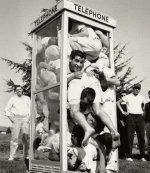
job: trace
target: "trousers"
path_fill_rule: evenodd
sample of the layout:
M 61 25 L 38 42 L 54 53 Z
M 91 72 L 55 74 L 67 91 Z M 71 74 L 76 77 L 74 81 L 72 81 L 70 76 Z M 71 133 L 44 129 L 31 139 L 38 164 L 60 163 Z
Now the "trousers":
M 145 132 L 145 125 L 144 120 L 141 114 L 129 114 L 127 117 L 127 125 L 128 141 L 128 150 L 127 157 L 131 158 L 132 156 L 132 151 L 133 143 L 134 135 L 135 131 L 137 133 L 137 137 L 139 145 L 140 154 L 141 158 L 144 157 L 145 157 L 145 138 L 144 140 Z
M 147 143 L 148 150 L 147 151 L 148 158 L 150 158 L 150 122 L 146 122 L 146 126 L 144 127 L 146 127 L 146 131 Z
M 15 120 L 14 121 L 12 124 L 11 130 L 11 134 L 10 149 L 10 157 L 14 158 L 18 147 L 19 139 L 19 135 L 21 131 L 22 136 L 23 148 L 24 152 L 24 156 L 27 157 L 28 153 L 28 147 L 29 131 L 29 124 L 27 120 L 29 119 L 26 117 L 14 117 Z

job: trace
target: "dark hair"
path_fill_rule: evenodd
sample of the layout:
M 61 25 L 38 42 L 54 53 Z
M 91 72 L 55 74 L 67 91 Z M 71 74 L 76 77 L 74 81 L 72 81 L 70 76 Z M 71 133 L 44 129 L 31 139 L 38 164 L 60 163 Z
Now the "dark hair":
M 86 110 L 87 106 L 92 106 L 94 100 L 96 95 L 95 90 L 91 88 L 87 88 L 83 89 L 81 94 L 80 101 L 80 106 L 81 112 L 84 112 Z M 86 98 L 87 99 L 87 103 L 85 103 L 84 99 Z
M 71 55 L 70 53 L 70 58 L 73 59 L 76 57 L 74 56 L 80 56 L 82 58 L 86 59 L 86 54 L 85 53 L 80 51 L 81 50 L 72 50 Z
M 150 94 L 150 90 L 149 89 L 148 94 Z
M 68 170 L 76 171 L 81 163 L 81 162 L 78 158 L 78 156 L 74 166 L 72 166 L 68 164 Z M 68 155 L 69 155 L 69 154 L 68 153 Z
M 82 141 L 83 140 L 85 132 L 84 134 L 84 132 L 83 128 L 81 126 L 77 125 L 75 125 L 72 131 L 72 134 L 75 135 L 73 136 L 78 138 Z
M 127 94 L 127 92 L 128 91 L 124 90 L 121 92 Z
M 24 88 L 20 85 L 15 85 L 14 90 L 15 92 L 17 88 L 20 87 L 23 89 Z
M 40 117 L 36 118 L 37 120 L 37 125 L 39 122 L 43 122 L 45 118 L 44 114 L 43 113 Z

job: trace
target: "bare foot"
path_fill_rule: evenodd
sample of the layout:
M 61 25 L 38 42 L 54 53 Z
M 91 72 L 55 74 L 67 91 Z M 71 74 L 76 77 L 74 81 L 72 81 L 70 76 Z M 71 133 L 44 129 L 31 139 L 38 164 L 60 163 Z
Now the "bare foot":
M 118 132 L 114 132 L 110 134 L 112 134 L 112 148 L 113 150 L 117 149 L 120 145 L 120 134 Z
M 93 128 L 89 128 L 86 132 L 85 130 L 84 140 L 83 138 L 82 145 L 83 147 L 87 145 L 88 143 L 89 138 L 94 134 L 95 130 Z
M 116 132 L 111 132 L 112 138 L 115 142 L 116 141 L 120 140 L 120 134 L 119 133 L 115 131 Z

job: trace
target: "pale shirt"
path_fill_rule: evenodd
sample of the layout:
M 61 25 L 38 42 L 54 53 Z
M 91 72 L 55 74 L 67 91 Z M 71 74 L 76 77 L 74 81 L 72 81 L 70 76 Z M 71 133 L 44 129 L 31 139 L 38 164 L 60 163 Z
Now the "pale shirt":
M 87 37 L 90 39 L 99 39 L 99 38 L 95 32 L 91 27 L 87 27 L 84 25 L 79 25 L 78 24 L 77 29 L 79 32 L 82 28 L 86 27 L 88 31 L 89 36 Z
M 142 105 L 143 104 L 147 103 L 146 102 L 145 98 L 141 95 L 137 95 L 136 97 L 133 93 L 130 94 L 123 97 L 122 98 L 123 101 L 126 102 L 127 108 L 127 112 L 133 114 L 143 114 Z
M 102 93 L 102 103 L 109 102 L 107 101 L 114 102 L 115 101 L 115 97 L 114 90 L 113 86 L 111 87 L 109 87 L 106 91 Z M 104 70 L 103 71 L 106 78 L 110 78 L 115 77 L 115 74 L 113 70 L 107 67 L 106 67 L 102 69 Z
M 8 103 L 5 108 L 5 115 L 8 116 L 17 116 L 24 117 L 28 115 L 29 117 L 30 113 L 30 98 L 27 96 L 23 95 L 20 97 L 19 98 L 16 94 L 16 96 L 14 96 L 11 98 L 10 99 L 8 102 Z
M 40 122 L 36 125 L 36 129 L 35 129 L 37 134 L 40 134 L 41 135 L 45 133 L 43 126 L 44 128 L 44 124 L 41 122 Z
M 97 150 L 95 146 L 89 143 L 88 145 L 84 147 L 85 152 L 86 154 L 84 158 L 83 157 L 82 162 L 84 162 L 87 168 L 87 169 L 91 169 L 91 173 L 95 173 L 96 169 L 96 164 L 95 160 L 97 159 L 98 155 L 98 154 Z

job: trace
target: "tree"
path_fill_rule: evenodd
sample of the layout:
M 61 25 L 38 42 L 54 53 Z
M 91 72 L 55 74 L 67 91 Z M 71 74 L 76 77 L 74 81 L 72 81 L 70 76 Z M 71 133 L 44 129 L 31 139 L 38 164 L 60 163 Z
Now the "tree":
M 114 59 L 115 67 L 115 73 L 118 78 L 120 81 L 120 87 L 119 85 L 116 89 L 117 100 L 119 99 L 123 90 L 126 90 L 128 94 L 129 93 L 130 93 L 133 86 L 133 80 L 134 82 L 136 78 L 137 79 L 138 76 L 132 76 L 133 67 L 130 66 L 130 62 L 133 57 L 128 58 L 128 56 L 127 58 L 125 53 L 127 45 L 128 44 L 120 45 L 122 44 L 118 44 L 114 47 L 114 51 L 115 61 Z M 144 80 L 143 79 L 137 82 L 135 83 L 140 83 Z
M 0 56 L 1 60 L 2 60 L 6 62 L 11 69 L 11 70 L 15 70 L 16 74 L 17 73 L 21 72 L 23 84 L 24 94 L 30 96 L 31 94 L 31 77 L 32 65 L 32 61 L 31 57 L 32 53 L 32 48 L 29 44 L 22 42 L 23 46 L 25 46 L 26 51 L 29 53 L 29 57 L 26 59 L 25 59 L 23 63 L 14 62 L 14 61 L 1 57 Z M 16 84 L 10 79 L 11 80 L 6 80 L 6 84 L 8 85 L 8 90 L 5 92 L 10 92 L 14 91 L 14 90 L 16 86 Z
M 136 78 L 137 80 L 137 76 L 132 76 L 133 67 L 130 66 L 130 62 L 132 58 L 127 58 L 125 53 L 127 44 L 121 45 L 122 44 L 118 44 L 114 47 L 115 65 L 115 72 L 120 81 L 120 86 L 119 86 L 116 88 L 117 100 L 119 99 L 121 94 L 123 90 L 128 90 L 126 91 L 130 92 L 133 84 L 133 82 Z M 32 61 L 31 57 L 32 53 L 32 47 L 26 43 L 22 43 L 25 47 L 25 48 L 29 53 L 29 58 L 25 59 L 23 63 L 18 63 L 1 57 L 1 59 L 7 63 L 11 68 L 12 70 L 16 70 L 16 73 L 21 72 L 22 72 L 22 80 L 24 84 L 23 86 L 24 90 L 24 94 L 30 96 L 31 92 L 31 65 Z M 16 86 L 14 82 L 10 79 L 11 80 L 6 81 L 8 88 L 7 92 L 12 92 Z M 142 80 L 136 83 L 140 83 L 144 80 Z

